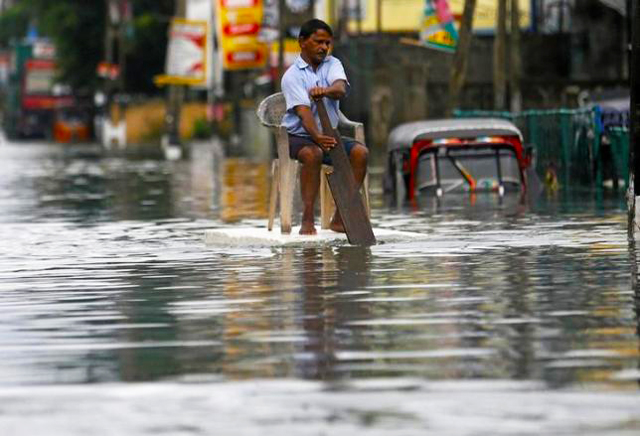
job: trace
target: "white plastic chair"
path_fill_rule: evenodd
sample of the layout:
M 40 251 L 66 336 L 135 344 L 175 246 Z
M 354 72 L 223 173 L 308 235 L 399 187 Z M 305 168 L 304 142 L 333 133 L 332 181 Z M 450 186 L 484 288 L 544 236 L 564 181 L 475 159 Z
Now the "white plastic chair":
M 299 161 L 290 158 L 288 135 L 285 127 L 280 126 L 286 110 L 285 100 L 282 93 L 275 93 L 264 99 L 260 104 L 257 110 L 257 115 L 261 123 L 272 130 L 275 134 L 277 145 L 277 158 L 272 163 L 272 176 L 269 208 L 268 231 L 272 230 L 279 196 L 281 233 L 291 233 L 292 214 L 294 190 L 298 184 L 297 179 Z M 335 210 L 335 206 L 326 177 L 332 170 L 331 166 L 323 165 L 321 172 L 320 199 L 321 211 L 321 229 L 329 229 L 331 218 Z M 350 121 L 340 112 L 338 129 L 341 135 L 352 137 L 361 144 L 365 144 L 364 127 L 362 123 Z M 370 216 L 370 208 L 367 173 L 364 179 L 362 189 L 365 206 Z

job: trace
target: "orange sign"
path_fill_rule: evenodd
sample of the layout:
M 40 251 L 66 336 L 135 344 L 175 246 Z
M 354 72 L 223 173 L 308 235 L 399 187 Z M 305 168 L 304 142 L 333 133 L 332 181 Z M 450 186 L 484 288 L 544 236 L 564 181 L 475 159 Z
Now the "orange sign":
M 266 45 L 258 41 L 258 37 L 262 15 L 262 0 L 218 0 L 217 27 L 218 38 L 220 44 L 223 66 L 224 70 L 234 70 L 260 68 L 265 65 L 266 57 Z

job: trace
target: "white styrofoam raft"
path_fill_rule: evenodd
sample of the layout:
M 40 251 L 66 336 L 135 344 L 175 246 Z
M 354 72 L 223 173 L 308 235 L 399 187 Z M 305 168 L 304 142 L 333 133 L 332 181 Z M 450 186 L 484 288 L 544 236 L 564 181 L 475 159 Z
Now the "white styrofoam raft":
M 205 243 L 211 245 L 258 246 L 280 246 L 303 245 L 338 245 L 349 244 L 346 235 L 342 233 L 337 233 L 330 230 L 318 230 L 317 235 L 299 235 L 300 226 L 292 228 L 291 234 L 282 234 L 278 228 L 268 232 L 267 227 L 237 227 L 235 228 L 222 228 L 206 230 L 204 235 Z M 409 241 L 420 239 L 426 239 L 428 235 L 412 232 L 405 232 L 378 228 L 374 228 L 373 231 L 378 243 Z

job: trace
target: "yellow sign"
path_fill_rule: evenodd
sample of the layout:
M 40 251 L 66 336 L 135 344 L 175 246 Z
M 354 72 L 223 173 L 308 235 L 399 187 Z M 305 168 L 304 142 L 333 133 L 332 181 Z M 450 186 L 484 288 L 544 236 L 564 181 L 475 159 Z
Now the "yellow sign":
M 218 5 L 217 12 L 217 33 L 220 44 L 220 50 L 224 70 L 234 70 L 260 68 L 265 65 L 267 52 L 265 44 L 258 41 L 258 36 L 262 19 L 262 0 L 216 0 Z
M 419 31 L 424 14 L 425 0 L 362 0 L 363 15 L 361 26 L 363 32 L 377 32 L 378 1 L 380 1 L 382 8 L 381 23 L 383 32 L 404 32 Z M 477 0 L 473 24 L 473 29 L 477 31 L 493 31 L 495 27 L 497 14 L 497 2 L 493 0 Z M 519 0 L 520 24 L 521 28 L 528 28 L 531 24 L 531 0 Z M 459 20 L 464 10 L 464 0 L 449 0 L 449 5 L 456 22 L 456 26 L 459 26 Z M 349 24 L 350 31 L 355 31 L 359 28 L 357 21 L 351 20 Z

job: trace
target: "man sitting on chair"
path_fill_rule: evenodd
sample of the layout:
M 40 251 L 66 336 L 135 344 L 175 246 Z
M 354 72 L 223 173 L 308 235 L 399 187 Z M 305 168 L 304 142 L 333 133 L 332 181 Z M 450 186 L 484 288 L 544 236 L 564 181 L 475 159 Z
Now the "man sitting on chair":
M 321 165 L 331 163 L 327 152 L 337 144 L 335 138 L 322 134 L 316 106 L 314 102 L 322 98 L 326 107 L 332 127 L 337 128 L 339 117 L 339 100 L 348 94 L 349 85 L 342 63 L 336 58 L 330 55 L 333 41 L 333 32 L 329 25 L 319 19 L 312 19 L 302 25 L 298 39 L 301 50 L 301 54 L 283 75 L 281 86 L 286 102 L 286 112 L 282 122 L 289 134 L 290 157 L 299 161 L 302 165 L 300 178 L 303 212 L 300 233 L 308 235 L 316 234 L 314 222 L 314 206 L 319 190 Z M 357 142 L 350 138 L 343 138 L 343 142 L 353 170 L 357 185 L 361 186 L 366 174 L 368 151 L 365 145 Z M 331 229 L 337 232 L 346 232 L 340 215 L 337 210 L 330 224 Z

